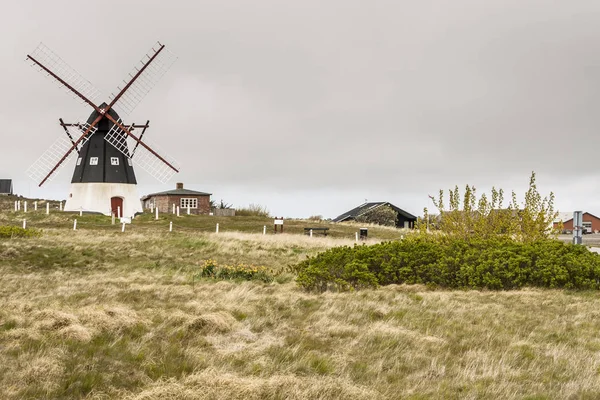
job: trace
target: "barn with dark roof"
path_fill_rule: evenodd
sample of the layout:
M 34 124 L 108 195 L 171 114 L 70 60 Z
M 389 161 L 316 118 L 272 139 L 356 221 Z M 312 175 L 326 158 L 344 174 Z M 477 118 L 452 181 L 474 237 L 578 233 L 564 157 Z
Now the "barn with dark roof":
M 211 193 L 200 192 L 183 188 L 183 183 L 177 183 L 175 189 L 151 194 L 145 196 L 141 198 L 144 209 L 158 208 L 160 213 L 171 213 L 174 206 L 180 206 L 180 213 L 187 213 L 188 206 L 190 210 L 190 214 L 208 214 L 211 212 L 210 199 Z
M 333 219 L 334 222 L 352 221 L 361 216 L 377 208 L 384 206 L 390 206 L 397 214 L 397 219 L 396 226 L 400 228 L 407 228 L 412 229 L 417 219 L 417 217 L 411 214 L 388 202 L 367 202 Z

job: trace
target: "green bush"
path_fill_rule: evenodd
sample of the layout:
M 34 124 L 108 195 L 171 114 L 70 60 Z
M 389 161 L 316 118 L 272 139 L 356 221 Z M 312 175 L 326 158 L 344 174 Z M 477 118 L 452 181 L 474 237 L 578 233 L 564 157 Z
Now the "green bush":
M 42 233 L 38 230 L 34 229 L 24 229 L 20 227 L 12 226 L 0 226 L 0 238 L 28 237 L 33 237 L 38 236 Z
M 296 266 L 298 284 L 305 289 L 321 291 L 329 289 L 346 290 L 392 284 L 421 284 L 449 288 L 517 289 L 527 286 L 551 288 L 586 289 L 600 289 L 600 256 L 591 252 L 586 248 L 549 239 L 532 242 L 522 242 L 504 237 L 475 239 L 441 236 L 413 235 L 401 241 L 386 242 L 370 246 L 360 245 L 333 248 L 307 259 Z
M 268 270 L 266 267 L 241 264 L 235 265 L 219 265 L 215 260 L 207 260 L 197 275 L 198 278 L 209 278 L 219 280 L 255 280 L 267 283 L 273 282 L 278 274 L 272 270 Z

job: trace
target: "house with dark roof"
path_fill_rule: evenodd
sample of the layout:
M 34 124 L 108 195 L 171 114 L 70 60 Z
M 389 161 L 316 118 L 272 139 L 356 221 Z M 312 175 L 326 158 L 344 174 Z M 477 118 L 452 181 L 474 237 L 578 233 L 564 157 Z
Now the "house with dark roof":
M 397 219 L 396 226 L 400 228 L 407 228 L 412 229 L 417 219 L 417 217 L 411 214 L 388 202 L 367 202 L 333 219 L 334 222 L 354 221 L 359 217 L 371 211 L 384 206 L 388 206 L 394 210 L 397 214 Z
M 158 208 L 159 213 L 172 213 L 173 206 L 179 207 L 182 214 L 187 213 L 188 207 L 191 214 L 208 214 L 211 212 L 210 199 L 211 193 L 200 192 L 183 188 L 183 183 L 177 183 L 175 189 L 151 194 L 145 196 L 141 198 L 143 208 L 148 210 Z
M 10 179 L 0 179 L 0 195 L 12 195 L 13 193 L 13 189 L 12 180 Z

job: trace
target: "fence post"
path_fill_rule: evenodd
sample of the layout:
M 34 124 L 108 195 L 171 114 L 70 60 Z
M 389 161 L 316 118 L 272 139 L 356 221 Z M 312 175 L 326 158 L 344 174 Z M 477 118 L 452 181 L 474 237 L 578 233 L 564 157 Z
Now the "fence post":
M 77 219 L 74 220 L 73 230 L 76 230 L 77 228 Z
M 358 232 L 355 232 L 355 241 L 358 242 Z
M 219 233 L 219 223 L 217 223 L 216 226 L 216 233 Z
M 34 204 L 34 211 L 37 211 L 37 201 L 35 201 Z
M 176 214 L 178 218 L 180 215 L 180 208 L 178 205 L 176 208 Z
M 27 201 L 24 201 L 23 205 L 24 203 L 24 212 L 27 213 Z
M 22 227 L 23 225 L 23 229 L 26 229 L 26 219 L 23 219 L 23 224 Z
M 80 210 L 79 215 L 82 216 L 82 207 L 80 207 Z
M 117 218 L 121 218 L 122 214 L 121 213 L 121 208 L 119 205 L 117 208 Z
M 173 225 L 172 220 L 169 225 L 169 232 L 172 232 L 172 229 Z
M 18 209 L 20 212 L 21 208 L 21 202 L 19 199 L 18 204 Z
M 125 230 L 125 222 L 122 223 L 122 227 L 121 231 L 124 232 Z
M 115 214 L 113 213 L 111 213 L 111 224 L 114 225 L 115 223 Z
M 310 235 L 308 236 L 313 237 L 313 231 L 314 230 L 310 229 Z
M 172 209 L 172 213 L 175 214 L 176 212 L 176 207 L 174 203 L 173 202 Z
M 187 211 L 187 215 L 190 215 L 190 207 L 188 204 Z
M 266 233 L 266 226 L 267 225 L 263 226 L 263 235 L 267 234 Z
M 63 211 L 63 205 L 61 200 L 59 203 L 59 211 Z
M 153 204 L 150 204 L 150 207 L 151 213 L 154 213 L 154 208 Z
M 49 211 L 50 205 L 48 201 L 46 204 L 46 215 L 49 215 Z
M 155 212 L 155 220 L 158 220 L 158 216 L 159 212 L 158 207 L 156 207 Z
M 17 205 L 17 201 L 15 201 L 14 204 L 14 211 L 17 212 L 18 210 Z

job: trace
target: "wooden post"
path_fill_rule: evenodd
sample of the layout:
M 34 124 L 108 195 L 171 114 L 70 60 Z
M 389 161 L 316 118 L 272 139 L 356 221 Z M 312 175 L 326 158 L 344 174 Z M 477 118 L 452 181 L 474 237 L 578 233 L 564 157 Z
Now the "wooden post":
M 190 215 L 190 207 L 188 204 L 187 211 L 187 215 Z
M 79 215 L 82 216 L 82 207 L 80 207 L 80 211 Z
M 59 203 L 59 211 L 63 211 L 63 205 L 61 200 Z
M 46 215 L 49 215 L 49 209 L 50 207 L 49 208 L 50 205 L 48 201 L 46 204 Z
M 216 233 L 219 233 L 219 223 L 217 223 L 216 226 Z
M 172 232 L 172 229 L 173 225 L 172 220 L 169 225 L 169 232 Z
M 37 211 L 37 201 L 34 201 L 34 211 Z
M 158 215 L 159 213 L 158 206 L 155 210 L 155 220 L 158 220 Z
M 119 205 L 117 208 L 117 217 L 120 218 L 121 218 L 122 214 L 121 216 L 121 209 Z
M 18 204 L 18 209 L 20 212 L 21 208 L 21 202 L 19 199 Z
M 154 211 L 154 209 L 153 204 L 150 204 L 151 213 L 155 212 Z
M 174 203 L 173 202 L 172 209 L 172 213 L 175 214 L 176 212 L 176 207 Z
M 17 212 L 18 210 L 17 200 L 16 202 L 15 200 L 14 205 L 14 211 Z
M 314 230 L 310 229 L 310 237 L 313 237 L 313 231 Z
M 176 214 L 178 218 L 180 215 L 180 208 L 178 205 L 176 208 Z
M 73 230 L 76 230 L 77 226 L 77 219 L 74 220 Z
M 125 230 L 125 222 L 122 223 L 122 227 L 121 231 L 124 232 Z
M 355 241 L 358 242 L 358 232 L 355 232 Z
M 24 212 L 27 213 L 27 201 L 24 201 L 23 205 L 24 203 Z
M 115 223 L 115 214 L 113 213 L 111 213 L 111 224 L 114 225 Z
M 23 219 L 23 229 L 26 229 L 26 219 Z
M 266 224 L 263 228 L 263 235 L 266 235 Z

